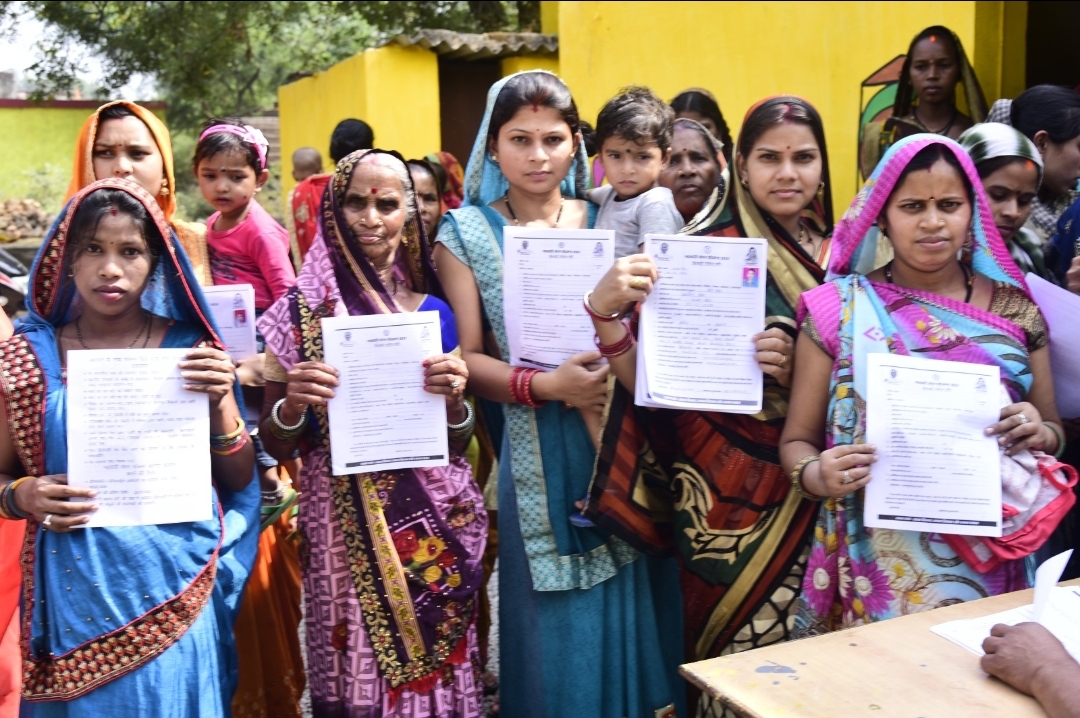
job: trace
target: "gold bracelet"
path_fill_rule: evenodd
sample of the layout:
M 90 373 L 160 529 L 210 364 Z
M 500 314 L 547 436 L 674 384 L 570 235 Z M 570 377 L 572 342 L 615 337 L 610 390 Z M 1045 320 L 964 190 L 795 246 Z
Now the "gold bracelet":
M 808 455 L 799 460 L 794 466 L 790 474 L 793 489 L 804 498 L 815 501 L 821 501 L 827 498 L 810 493 L 802 487 L 802 476 L 805 469 L 809 464 L 820 460 L 820 455 Z

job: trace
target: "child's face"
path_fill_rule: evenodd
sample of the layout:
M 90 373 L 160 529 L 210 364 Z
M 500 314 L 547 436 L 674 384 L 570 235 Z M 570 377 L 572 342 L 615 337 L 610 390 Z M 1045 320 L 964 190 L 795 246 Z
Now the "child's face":
M 197 177 L 202 194 L 206 201 L 225 216 L 229 216 L 243 210 L 268 179 L 268 171 L 264 170 L 257 174 L 248 163 L 246 157 L 238 152 L 224 152 L 199 162 Z
M 609 137 L 603 143 L 599 155 L 607 179 L 618 196 L 622 198 L 633 198 L 656 186 L 667 159 L 667 153 L 662 152 L 655 143 L 640 144 L 634 141 L 616 137 Z

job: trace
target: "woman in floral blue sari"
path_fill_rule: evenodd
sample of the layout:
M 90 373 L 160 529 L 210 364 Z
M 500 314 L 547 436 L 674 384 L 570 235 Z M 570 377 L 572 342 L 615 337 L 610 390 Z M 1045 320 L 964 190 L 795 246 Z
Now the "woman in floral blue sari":
M 551 73 L 536 71 L 509 76 L 491 87 L 485 116 L 467 168 L 465 206 L 446 213 L 439 229 L 434 259 L 457 320 L 461 347 L 469 369 L 471 392 L 502 407 L 505 418 L 499 455 L 498 502 L 500 621 L 500 714 L 511 718 L 578 715 L 603 718 L 671 716 L 685 701 L 676 669 L 681 657 L 681 601 L 675 560 L 644 556 L 605 530 L 573 523 L 592 474 L 596 454 L 587 424 L 598 418 L 606 396 L 606 366 L 596 367 L 599 352 L 579 353 L 551 372 L 536 373 L 506 364 L 508 349 L 503 312 L 502 250 L 503 228 L 510 225 L 580 229 L 592 226 L 596 208 L 584 201 L 587 165 L 576 108 L 565 85 Z
M 234 393 L 234 374 L 189 263 L 152 195 L 128 180 L 110 179 L 91 183 L 71 200 L 46 238 L 31 273 L 28 316 L 14 336 L 0 344 L 2 411 L 9 431 L 0 437 L 0 502 L 7 513 L 28 518 L 22 561 L 23 716 L 42 717 L 159 716 L 174 718 L 228 716 L 237 674 L 232 627 L 238 602 L 255 557 L 259 525 L 259 489 L 253 478 L 253 453 Z M 208 521 L 131 527 L 82 528 L 95 507 L 91 490 L 67 485 L 66 356 L 71 349 L 117 349 L 148 347 L 192 349 L 180 366 L 188 390 L 209 394 L 211 434 L 220 436 L 210 462 L 214 481 L 213 518 Z M 69 503 L 72 497 L 90 498 L 86 503 Z
M 941 534 L 864 527 L 862 489 L 871 479 L 876 449 L 865 442 L 866 354 L 883 352 L 998 366 L 1011 403 L 1001 410 L 1001 421 L 989 428 L 1009 456 L 1027 448 L 1054 453 L 1061 449 L 1061 428 L 1053 396 L 1046 325 L 993 222 L 993 215 L 973 162 L 956 142 L 936 135 L 918 134 L 891 146 L 837 228 L 829 271 L 832 281 L 803 294 L 791 406 L 781 443 L 781 459 L 795 486 L 811 497 L 824 500 L 806 573 L 796 630 L 804 634 L 826 632 L 1028 587 L 1028 561 L 1022 557 L 978 569 L 964 560 Z

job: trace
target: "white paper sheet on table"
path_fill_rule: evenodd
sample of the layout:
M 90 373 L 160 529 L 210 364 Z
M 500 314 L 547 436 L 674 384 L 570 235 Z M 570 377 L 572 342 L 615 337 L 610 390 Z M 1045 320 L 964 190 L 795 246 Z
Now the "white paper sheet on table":
M 574 354 L 595 350 L 595 330 L 582 305 L 583 295 L 593 288 L 614 262 L 614 230 L 574 230 L 518 227 L 506 226 L 504 230 L 504 318 L 511 364 L 551 371 Z
M 948 622 L 931 627 L 931 631 L 980 656 L 984 655 L 981 644 L 990 634 L 990 629 L 997 624 L 1014 625 L 1025 622 L 1038 622 L 1058 638 L 1073 658 L 1080 662 L 1080 586 L 1062 587 L 1055 586 L 1073 551 L 1069 550 L 1046 561 L 1036 573 L 1035 600 L 1032 604 L 981 617 Z
M 70 485 L 96 490 L 99 510 L 91 515 L 89 527 L 137 526 L 207 520 L 215 516 L 208 437 L 210 432 L 208 395 L 185 390 L 178 365 L 189 349 L 126 349 L 122 350 L 73 350 L 67 354 L 68 394 L 67 404 L 68 480 Z
M 424 359 L 442 352 L 440 314 L 436 311 L 322 318 L 324 361 L 340 372 L 340 384 L 328 405 L 332 469 L 335 476 L 416 467 L 444 466 L 448 464 L 447 416 L 444 397 L 424 390 Z
M 1080 315 L 1080 297 L 1029 272 L 1026 276 L 1029 288 L 1047 323 L 1050 335 L 1050 354 L 1056 404 L 1061 416 L 1067 419 L 1080 418 L 1080 333 L 1077 329 L 1077 319 Z
M 643 250 L 656 262 L 660 277 L 641 309 L 635 401 L 636 405 L 752 414 L 762 410 L 763 374 L 754 356 L 756 349 L 751 337 L 764 329 L 767 252 L 767 241 L 759 238 L 729 238 L 647 234 Z
M 240 361 L 256 354 L 255 300 L 253 287 L 249 283 L 235 285 L 219 285 L 202 288 L 211 312 L 228 351 L 234 361 Z
M 985 436 L 985 429 L 999 420 L 1001 403 L 1000 371 L 997 366 L 935 360 L 900 355 L 867 353 L 867 443 L 876 445 L 879 461 L 872 466 L 873 480 L 865 487 L 864 522 L 869 527 L 1001 537 L 1002 499 L 999 450 L 995 437 Z

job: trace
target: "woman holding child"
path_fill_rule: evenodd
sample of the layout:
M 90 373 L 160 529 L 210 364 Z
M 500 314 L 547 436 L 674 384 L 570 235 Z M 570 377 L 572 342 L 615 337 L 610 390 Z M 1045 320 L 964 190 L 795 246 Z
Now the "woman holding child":
M 553 74 L 535 70 L 510 76 L 490 88 L 486 113 L 467 169 L 465 207 L 450 211 L 441 221 L 435 253 L 440 275 L 456 314 L 472 392 L 503 405 L 506 417 L 499 476 L 501 708 L 507 717 L 585 715 L 603 718 L 668 716 L 681 705 L 679 601 L 674 562 L 642 555 L 605 530 L 582 524 L 576 503 L 586 494 L 596 452 L 587 424 L 596 421 L 605 402 L 607 372 L 598 352 L 584 352 L 547 374 L 510 366 L 502 359 L 508 352 L 503 314 L 502 237 L 506 225 L 581 229 L 593 226 L 593 208 L 583 200 L 587 169 L 577 110 L 566 86 Z
M 819 285 L 825 275 L 817 259 L 827 254 L 831 223 L 827 157 L 821 118 L 813 107 L 797 97 L 780 96 L 759 103 L 747 113 L 736 149 L 734 166 L 724 167 L 719 144 L 698 122 L 676 119 L 672 160 L 660 181 L 673 190 L 680 212 L 690 220 L 681 233 L 709 236 L 766 238 L 768 246 L 765 328 L 754 339 L 765 382 L 763 411 L 753 415 L 639 409 L 633 406 L 636 364 L 635 352 L 607 355 L 618 379 L 586 513 L 645 550 L 674 550 L 680 558 L 687 662 L 768 645 L 791 637 L 795 604 L 809 551 L 810 532 L 817 507 L 795 491 L 780 465 L 778 446 L 787 413 L 792 374 L 796 306 L 800 293 Z M 618 260 L 587 300 L 601 345 L 622 342 L 630 329 L 609 317 L 645 298 L 658 278 L 655 264 L 644 254 Z

